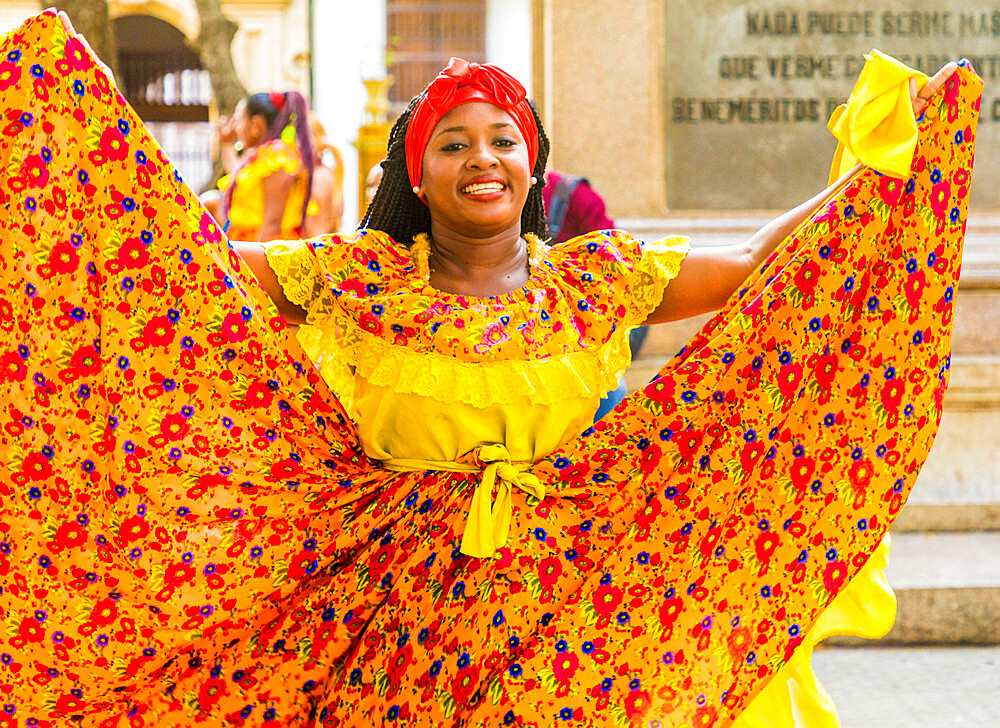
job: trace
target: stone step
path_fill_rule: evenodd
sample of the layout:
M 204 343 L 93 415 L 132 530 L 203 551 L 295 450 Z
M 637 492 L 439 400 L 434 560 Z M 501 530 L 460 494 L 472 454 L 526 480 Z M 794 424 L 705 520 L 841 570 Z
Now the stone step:
M 886 576 L 897 597 L 897 616 L 893 629 L 877 644 L 1000 644 L 1000 532 L 944 533 L 897 533 L 893 535 L 891 552 Z M 827 640 L 828 644 L 842 646 L 870 645 L 873 641 L 852 637 L 837 637 Z
M 818 649 L 812 659 L 813 670 L 837 707 L 842 728 L 902 728 L 960 726 L 968 728 L 995 728 L 1000 722 L 1000 647 L 916 647 L 890 648 L 869 646 L 861 649 L 846 648 Z

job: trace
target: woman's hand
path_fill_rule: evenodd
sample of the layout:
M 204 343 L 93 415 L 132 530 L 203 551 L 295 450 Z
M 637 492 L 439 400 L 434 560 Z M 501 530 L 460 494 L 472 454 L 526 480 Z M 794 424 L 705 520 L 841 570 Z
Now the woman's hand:
M 111 70 L 97 55 L 93 50 L 85 37 L 76 32 L 69 17 L 64 11 L 60 10 L 57 15 L 64 28 L 68 36 L 78 38 L 90 54 L 95 60 L 96 64 L 101 68 L 111 82 L 115 83 L 115 77 Z
M 943 67 L 918 91 L 916 79 L 910 79 L 910 94 L 914 115 L 919 117 L 928 102 L 944 85 L 957 70 L 958 66 L 956 62 L 950 62 Z

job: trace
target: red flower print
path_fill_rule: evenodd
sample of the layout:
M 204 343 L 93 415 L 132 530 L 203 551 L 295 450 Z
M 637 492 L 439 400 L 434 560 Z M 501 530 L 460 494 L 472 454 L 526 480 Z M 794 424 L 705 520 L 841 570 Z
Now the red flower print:
M 805 489 L 811 480 L 815 469 L 815 460 L 811 457 L 806 456 L 793 459 L 789 471 L 789 475 L 795 488 L 800 491 Z
M 127 544 L 144 539 L 148 535 L 150 528 L 144 517 L 137 515 L 133 515 L 121 523 L 118 535 L 126 545 Z
M 623 594 L 621 589 L 608 584 L 605 584 L 598 587 L 593 596 L 593 605 L 597 613 L 602 616 L 609 616 L 613 614 L 622 602 Z
M 29 186 L 40 187 L 44 187 L 48 180 L 49 176 L 49 172 L 47 167 L 41 156 L 37 154 L 27 155 L 21 165 L 20 174 L 27 182 Z
M 15 85 L 20 81 L 22 70 L 20 66 L 6 60 L 0 63 L 0 92 L 3 92 Z
M 806 296 L 812 293 L 817 284 L 820 273 L 819 265 L 814 260 L 807 260 L 798 270 L 793 278 L 794 283 L 801 293 Z
M 631 690 L 625 699 L 625 709 L 626 717 L 630 719 L 644 714 L 651 706 L 651 699 L 648 691 L 636 690 Z
M 241 313 L 237 312 L 233 312 L 226 315 L 222 323 L 222 331 L 230 343 L 237 343 L 245 340 L 247 333 L 246 323 L 243 318 Z
M 694 720 L 693 724 L 694 728 L 711 728 L 716 723 L 718 715 L 716 708 L 706 705 L 699 707 L 695 712 Z
M 829 562 L 824 569 L 823 576 L 823 583 L 826 590 L 831 594 L 837 594 L 843 586 L 847 578 L 847 566 L 845 562 L 840 560 L 835 560 Z
M 467 706 L 478 687 L 480 670 L 478 665 L 473 664 L 460 670 L 455 677 L 453 685 L 452 694 L 457 704 L 462 707 Z
M 881 402 L 886 410 L 894 411 L 898 410 L 903 395 L 905 391 L 905 385 L 902 377 L 896 377 L 886 381 L 881 391 Z
M 96 603 L 93 608 L 90 615 L 90 622 L 99 627 L 109 625 L 116 621 L 119 612 L 117 602 L 109 598 L 105 598 Z
M 803 369 L 801 364 L 797 363 L 791 363 L 781 367 L 777 376 L 777 386 L 782 395 L 786 398 L 792 398 L 797 394 L 798 388 L 803 376 Z
M 225 680 L 218 678 L 210 678 L 202 683 L 198 697 L 198 707 L 205 712 L 220 701 L 222 697 L 228 694 L 228 687 Z
M 117 126 L 108 126 L 101 135 L 99 150 L 108 161 L 121 161 L 127 158 L 129 150 L 129 145 L 126 141 L 122 133 Z
M 579 667 L 579 659 L 575 653 L 567 651 L 568 652 L 556 653 L 551 665 L 556 681 L 560 682 L 567 681 L 571 679 Z
M 119 248 L 117 259 L 124 268 L 129 269 L 138 269 L 146 267 L 149 261 L 150 256 L 146 245 L 137 237 L 131 236 L 126 238 Z
M 24 360 L 17 351 L 9 351 L 0 356 L 0 383 L 7 382 L 19 382 L 24 380 L 28 371 Z
M 832 353 L 827 353 L 817 357 L 811 362 L 813 375 L 816 379 L 818 384 L 824 389 L 829 389 L 836 377 L 838 369 L 838 359 L 836 355 Z
M 54 273 L 62 274 L 74 272 L 80 263 L 80 257 L 69 241 L 63 241 L 52 246 L 52 250 L 49 253 L 49 265 Z
M 91 67 L 92 63 L 91 57 L 86 51 L 81 41 L 76 37 L 69 37 L 66 41 L 64 52 L 66 61 L 68 62 L 73 70 L 79 71 L 86 70 Z
M 556 557 L 546 557 L 538 562 L 537 572 L 539 577 L 539 581 L 542 587 L 555 586 L 563 572 L 562 563 L 560 559 Z
M 755 541 L 755 550 L 757 558 L 766 566 L 769 562 L 776 548 L 780 542 L 779 536 L 772 531 L 766 531 L 759 534 Z
M 658 614 L 661 625 L 665 627 L 672 627 L 677 619 L 684 609 L 684 604 L 681 598 L 677 597 L 672 597 L 663 601 L 659 607 Z
M 317 556 L 315 552 L 306 550 L 302 550 L 295 555 L 290 561 L 288 569 L 288 577 L 294 579 L 299 579 L 315 571 L 317 564 Z
M 54 540 L 54 545 L 60 550 L 67 548 L 74 548 L 83 545 L 87 539 L 87 530 L 75 521 L 65 521 L 59 528 L 56 533 Z
M 27 455 L 22 462 L 22 470 L 26 475 L 29 480 L 45 480 L 52 476 L 53 471 L 50 459 L 40 452 L 34 452 Z
M 399 685 L 405 675 L 407 669 L 413 661 L 413 652 L 412 643 L 408 642 L 401 648 L 399 648 L 388 664 L 387 673 L 391 681 L 395 685 Z
M 895 206 L 899 200 L 905 188 L 905 183 L 903 180 L 885 175 L 879 177 L 878 190 L 878 194 L 881 200 L 891 207 Z
M 369 311 L 366 311 L 361 314 L 359 318 L 359 323 L 361 328 L 377 336 L 381 335 L 383 329 L 383 325 L 375 315 Z
M 642 451 L 642 455 L 640 459 L 640 468 L 643 473 L 648 474 L 654 471 L 658 465 L 662 457 L 662 450 L 657 444 L 651 444 Z
M 728 636 L 726 642 L 727 650 L 733 658 L 739 660 L 744 658 L 751 648 L 752 642 L 752 637 L 748 628 L 740 626 L 734 629 Z
M 194 578 L 195 570 L 191 565 L 183 563 L 174 563 L 167 567 L 164 574 L 164 583 L 169 587 L 175 587 L 180 586 Z
M 874 467 L 870 459 L 864 458 L 858 460 L 853 463 L 849 471 L 849 476 L 851 484 L 856 488 L 862 491 L 867 490 L 874 474 Z
M 41 624 L 34 617 L 27 617 L 21 621 L 18 630 L 19 636 L 29 643 L 42 643 L 45 636 L 45 631 Z
M 143 329 L 141 339 L 149 346 L 166 346 L 172 343 L 175 337 L 175 330 L 173 325 L 165 315 L 158 315 L 151 318 L 146 324 Z
M 160 431 L 168 441 L 176 441 L 181 440 L 186 436 L 190 429 L 187 418 L 179 413 L 172 413 L 167 415 L 161 420 L 160 427 Z
M 253 407 L 268 407 L 273 399 L 273 392 L 270 390 L 265 382 L 257 381 L 253 381 L 248 389 L 245 399 L 248 406 Z

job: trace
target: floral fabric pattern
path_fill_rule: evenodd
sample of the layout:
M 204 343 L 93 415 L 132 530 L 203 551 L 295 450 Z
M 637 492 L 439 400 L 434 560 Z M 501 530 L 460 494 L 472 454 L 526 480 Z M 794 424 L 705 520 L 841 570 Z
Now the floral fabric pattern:
M 0 49 L 2 204 L 0 274 L 0 576 L 0 680 L 7 690 L 0 725 L 213 726 L 483 725 L 726 726 L 790 658 L 822 610 L 866 562 L 905 500 L 935 434 L 948 377 L 950 329 L 964 231 L 981 81 L 964 66 L 924 113 L 910 179 L 901 180 L 864 171 L 789 238 L 657 378 L 598 424 L 530 469 L 545 487 L 544 501 L 514 492 L 509 541 L 494 560 L 463 557 L 458 549 L 477 473 L 387 472 L 361 454 L 355 427 L 262 290 L 83 45 L 47 11 L 5 38 Z
M 551 404 L 575 397 L 596 397 L 613 388 L 630 362 L 627 334 L 655 309 L 668 282 L 675 277 L 689 246 L 682 236 L 646 244 L 617 229 L 584 235 L 552 249 L 526 286 L 504 295 L 484 299 L 438 292 L 418 276 L 407 250 L 380 231 L 363 230 L 351 235 L 330 235 L 306 241 L 282 241 L 265 244 L 268 259 L 290 301 L 307 309 L 309 326 L 299 336 L 335 391 L 346 367 L 371 383 L 434 398 L 443 403 L 463 402 L 481 407 L 523 399 L 535 404 Z

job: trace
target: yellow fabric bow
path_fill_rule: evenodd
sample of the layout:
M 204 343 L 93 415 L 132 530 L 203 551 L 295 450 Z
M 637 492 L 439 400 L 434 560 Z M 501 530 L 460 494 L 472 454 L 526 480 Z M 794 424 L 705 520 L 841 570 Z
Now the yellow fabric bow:
M 828 127 L 839 142 L 830 175 L 831 184 L 859 162 L 881 173 L 898 178 L 908 178 L 917 141 L 917 128 L 909 92 L 909 80 L 914 77 L 921 86 L 928 80 L 927 76 L 874 49 L 870 54 L 866 54 L 866 63 L 847 102 L 836 109 L 830 119 Z
M 509 535 L 511 516 L 511 493 L 515 486 L 542 500 L 545 496 L 544 486 L 536 476 L 526 472 L 530 464 L 512 465 L 507 448 L 500 443 L 481 447 L 478 452 L 478 458 L 484 466 L 482 478 L 474 493 L 460 551 L 467 555 L 481 558 L 492 557 L 496 550 L 506 544 Z M 493 498 L 495 485 L 497 490 L 494 503 Z
M 512 463 L 510 453 L 503 444 L 493 444 L 479 447 L 472 456 L 476 463 L 459 461 L 451 462 L 403 458 L 382 461 L 386 469 L 396 471 L 436 470 L 454 472 L 471 472 L 482 471 L 482 477 L 474 492 L 460 549 L 463 554 L 479 558 L 492 557 L 496 550 L 504 546 L 509 536 L 511 516 L 511 493 L 515 486 L 541 500 L 545 497 L 544 484 L 535 476 L 527 472 L 532 463 Z

